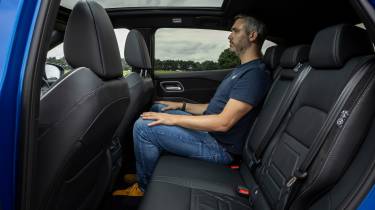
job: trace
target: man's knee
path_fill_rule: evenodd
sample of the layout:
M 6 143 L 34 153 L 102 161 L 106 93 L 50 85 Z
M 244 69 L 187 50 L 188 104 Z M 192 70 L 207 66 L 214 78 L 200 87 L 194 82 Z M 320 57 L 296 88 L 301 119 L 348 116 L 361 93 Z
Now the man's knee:
M 133 134 L 139 133 L 141 131 L 145 131 L 143 130 L 147 129 L 148 125 L 147 127 L 148 122 L 149 124 L 148 120 L 145 120 L 140 117 L 139 117 L 134 124 L 133 130 Z

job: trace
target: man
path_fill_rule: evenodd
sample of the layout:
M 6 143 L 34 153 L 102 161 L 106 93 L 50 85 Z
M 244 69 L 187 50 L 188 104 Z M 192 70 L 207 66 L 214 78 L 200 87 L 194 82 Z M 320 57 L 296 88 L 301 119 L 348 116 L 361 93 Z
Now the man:
M 124 190 L 116 191 L 113 195 L 142 196 L 161 153 L 168 152 L 182 156 L 204 160 L 222 164 L 229 164 L 232 160 L 231 154 L 240 154 L 250 126 L 254 119 L 256 113 L 254 109 L 263 101 L 271 82 L 270 78 L 261 59 L 262 55 L 260 50 L 265 38 L 265 27 L 263 23 L 249 16 L 237 15 L 229 36 L 230 50 L 234 52 L 239 56 L 241 64 L 237 67 L 223 80 L 209 104 L 198 104 L 164 101 L 159 101 L 152 108 L 150 112 L 144 112 L 135 124 L 133 132 L 138 182 Z

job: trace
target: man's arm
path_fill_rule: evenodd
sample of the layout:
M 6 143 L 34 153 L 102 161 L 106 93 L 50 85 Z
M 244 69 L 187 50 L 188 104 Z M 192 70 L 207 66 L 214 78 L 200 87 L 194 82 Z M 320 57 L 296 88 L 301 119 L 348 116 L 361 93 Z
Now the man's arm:
M 202 115 L 205 110 L 207 109 L 208 105 L 209 104 L 198 104 L 186 103 L 185 111 L 196 115 Z M 165 105 L 167 106 L 163 108 L 162 111 L 171 110 L 181 109 L 183 105 L 183 102 L 162 101 L 161 101 L 156 101 L 154 102 Z
M 208 104 L 198 104 L 186 103 L 186 106 L 185 111 L 191 113 L 195 115 L 202 115 L 207 108 L 208 106 Z
M 175 125 L 191 129 L 198 130 L 213 132 L 225 132 L 229 130 L 247 113 L 252 110 L 253 106 L 247 103 L 234 99 L 230 99 L 227 103 L 223 110 L 220 114 L 208 115 L 197 116 L 177 115 L 172 115 L 164 113 L 146 112 L 141 115 L 143 119 L 155 120 L 149 124 L 149 126 L 162 125 L 160 124 L 169 125 Z

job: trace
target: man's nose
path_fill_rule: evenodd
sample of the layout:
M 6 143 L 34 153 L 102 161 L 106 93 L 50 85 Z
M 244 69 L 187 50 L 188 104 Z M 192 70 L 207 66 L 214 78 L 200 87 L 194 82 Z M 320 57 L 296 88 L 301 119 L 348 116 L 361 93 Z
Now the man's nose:
M 232 34 L 231 32 L 228 36 L 228 39 L 231 40 L 232 38 Z

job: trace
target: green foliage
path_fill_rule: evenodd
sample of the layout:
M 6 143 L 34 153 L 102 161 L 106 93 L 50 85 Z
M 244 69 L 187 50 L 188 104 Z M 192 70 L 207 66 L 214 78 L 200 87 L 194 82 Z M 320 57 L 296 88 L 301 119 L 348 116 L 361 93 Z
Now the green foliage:
M 199 62 L 190 61 L 176 60 L 163 60 L 156 59 L 155 62 L 155 69 L 161 70 L 159 69 L 168 70 L 175 70 L 173 71 L 180 70 L 188 70 L 192 71 L 200 69 L 198 68 L 200 64 Z
M 123 70 L 123 77 L 127 77 L 131 72 L 131 70 Z
M 191 71 L 208 70 L 212 70 L 225 69 L 232 68 L 240 64 L 240 61 L 238 57 L 232 52 L 228 49 L 226 49 L 221 53 L 217 62 L 208 60 L 201 62 L 188 61 L 178 60 L 162 60 L 156 59 L 155 62 L 155 73 L 159 73 L 161 69 L 160 73 L 166 73 L 172 71 Z
M 68 71 L 72 69 L 67 63 L 64 57 L 58 59 L 54 57 L 48 57 L 46 63 L 53 64 L 54 64 L 63 68 L 65 73 L 67 71 Z
M 217 62 L 211 61 L 205 61 L 200 64 L 203 71 L 204 70 L 212 70 L 221 69 L 221 67 Z
M 232 68 L 240 64 L 240 61 L 237 55 L 233 52 L 228 49 L 230 48 L 226 49 L 220 54 L 218 61 L 219 64 L 223 69 Z

